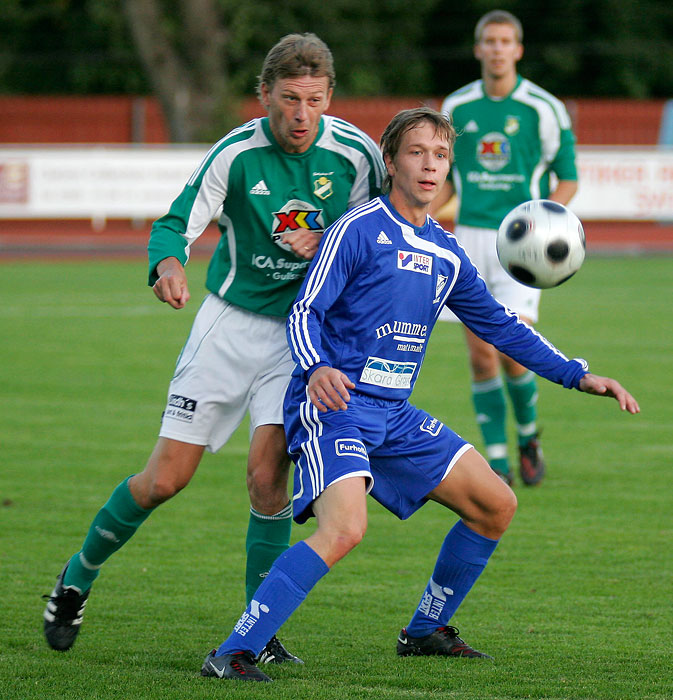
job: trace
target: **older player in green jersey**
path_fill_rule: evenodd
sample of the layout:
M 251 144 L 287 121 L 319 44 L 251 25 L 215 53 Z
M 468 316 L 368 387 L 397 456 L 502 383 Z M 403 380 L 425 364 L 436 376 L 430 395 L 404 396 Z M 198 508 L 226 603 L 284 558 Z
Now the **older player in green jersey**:
M 251 506 L 247 543 L 246 596 L 248 603 L 275 559 L 289 547 L 291 512 L 287 488 L 289 464 L 282 421 L 282 403 L 293 365 L 285 335 L 285 320 L 324 229 L 349 209 L 379 194 L 384 167 L 377 145 L 361 131 L 345 121 L 326 115 L 335 81 L 331 52 L 315 34 L 292 34 L 281 39 L 267 54 L 259 81 L 258 94 L 269 115 L 237 127 L 210 149 L 166 214 L 154 223 L 149 244 L 149 280 L 158 299 L 180 310 L 191 298 L 185 270 L 191 246 L 218 212 L 221 238 L 209 266 L 206 285 L 209 292 L 198 312 L 170 384 L 158 440 L 144 470 L 122 481 L 94 519 L 81 549 L 70 558 L 59 576 L 44 613 L 44 631 L 50 647 L 64 651 L 74 644 L 91 586 L 104 562 L 130 538 L 154 509 L 186 486 L 197 469 L 204 450 L 219 451 L 249 412 L 250 436 L 247 477 Z M 299 661 L 273 637 L 260 656 L 262 662 Z
M 433 206 L 434 215 L 455 191 L 459 200 L 455 234 L 480 271 L 493 295 L 531 324 L 537 322 L 540 291 L 522 285 L 509 277 L 497 261 L 495 238 L 499 223 L 513 207 L 528 199 L 547 198 L 567 205 L 577 189 L 574 141 L 570 119 L 562 103 L 546 91 L 517 74 L 517 63 L 523 55 L 522 30 L 519 20 L 508 12 L 496 10 L 485 14 L 476 25 L 474 54 L 481 64 L 481 79 L 467 85 L 448 96 L 442 106 L 442 112 L 451 118 L 458 134 L 454 164 L 443 194 Z M 491 467 L 512 485 L 513 479 L 509 464 L 506 431 L 506 390 L 511 400 L 517 425 L 520 475 L 526 485 L 538 484 L 544 476 L 545 464 L 540 446 L 537 422 L 537 388 L 534 374 L 465 329 L 471 367 L 473 401 Z

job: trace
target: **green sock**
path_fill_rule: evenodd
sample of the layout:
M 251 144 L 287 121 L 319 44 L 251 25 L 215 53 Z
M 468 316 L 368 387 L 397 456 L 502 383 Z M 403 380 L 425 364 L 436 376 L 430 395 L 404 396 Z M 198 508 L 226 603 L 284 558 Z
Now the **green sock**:
M 98 575 L 102 564 L 128 541 L 153 510 L 141 508 L 134 500 L 128 485 L 129 477 L 116 487 L 109 499 L 94 518 L 81 550 L 71 558 L 64 579 L 64 585 L 77 587 L 82 593 L 88 590 Z
M 274 515 L 265 515 L 251 508 L 246 543 L 247 558 L 246 571 L 246 605 L 250 604 L 258 587 L 267 575 L 275 559 L 288 549 L 292 522 L 292 504 L 288 503 L 286 507 Z
M 509 472 L 506 431 L 505 423 L 506 419 L 506 404 L 502 377 L 498 377 L 472 383 L 472 396 L 476 414 L 477 422 L 481 430 L 489 463 L 495 471 L 505 474 Z
M 519 446 L 524 447 L 537 432 L 537 402 L 538 396 L 536 374 L 529 370 L 518 377 L 507 377 L 507 389 L 512 402 L 517 424 Z

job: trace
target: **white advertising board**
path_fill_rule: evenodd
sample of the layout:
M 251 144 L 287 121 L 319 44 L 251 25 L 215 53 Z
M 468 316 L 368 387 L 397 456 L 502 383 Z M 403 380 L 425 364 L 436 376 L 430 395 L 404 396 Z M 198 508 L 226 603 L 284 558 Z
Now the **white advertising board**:
M 571 207 L 583 220 L 673 220 L 673 148 L 614 148 L 578 147 L 579 190 L 571 203 Z
M 142 218 L 153 219 L 165 213 L 207 151 L 207 146 L 184 148 L 119 148 L 111 147 L 0 149 L 0 218 L 90 218 L 96 220 L 111 218 Z
M 207 151 L 206 145 L 155 147 L 0 147 L 0 218 L 82 218 L 100 221 L 110 218 L 129 219 L 134 218 L 153 219 L 165 213 Z M 580 188 L 570 207 L 584 220 L 673 220 L 673 148 L 658 148 L 578 147 Z

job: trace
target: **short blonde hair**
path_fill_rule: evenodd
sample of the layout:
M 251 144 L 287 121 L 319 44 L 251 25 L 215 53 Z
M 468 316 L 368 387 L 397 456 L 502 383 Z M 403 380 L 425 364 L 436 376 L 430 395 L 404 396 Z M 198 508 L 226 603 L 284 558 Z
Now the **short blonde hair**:
M 508 24 L 514 27 L 518 43 L 522 43 L 523 39 L 523 29 L 520 20 L 509 12 L 502 10 L 493 10 L 482 16 L 475 27 L 475 43 L 480 43 L 484 29 L 487 25 L 494 24 Z

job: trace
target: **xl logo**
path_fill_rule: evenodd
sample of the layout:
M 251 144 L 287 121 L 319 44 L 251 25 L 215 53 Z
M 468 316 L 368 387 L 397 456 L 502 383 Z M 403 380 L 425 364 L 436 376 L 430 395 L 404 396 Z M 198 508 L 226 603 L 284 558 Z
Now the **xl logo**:
M 314 208 L 310 203 L 295 199 L 287 202 L 280 210 L 273 213 L 273 223 L 271 233 L 272 240 L 283 249 L 291 250 L 290 246 L 282 242 L 282 235 L 300 230 L 312 231 L 321 234 L 324 230 L 323 210 Z
M 477 161 L 486 169 L 492 171 L 500 170 L 510 161 L 510 145 L 506 136 L 500 133 L 492 132 L 483 137 L 477 145 Z
M 432 262 L 433 260 L 431 256 L 414 252 L 404 251 L 398 251 L 397 264 L 398 269 L 406 270 L 429 275 L 432 275 Z

